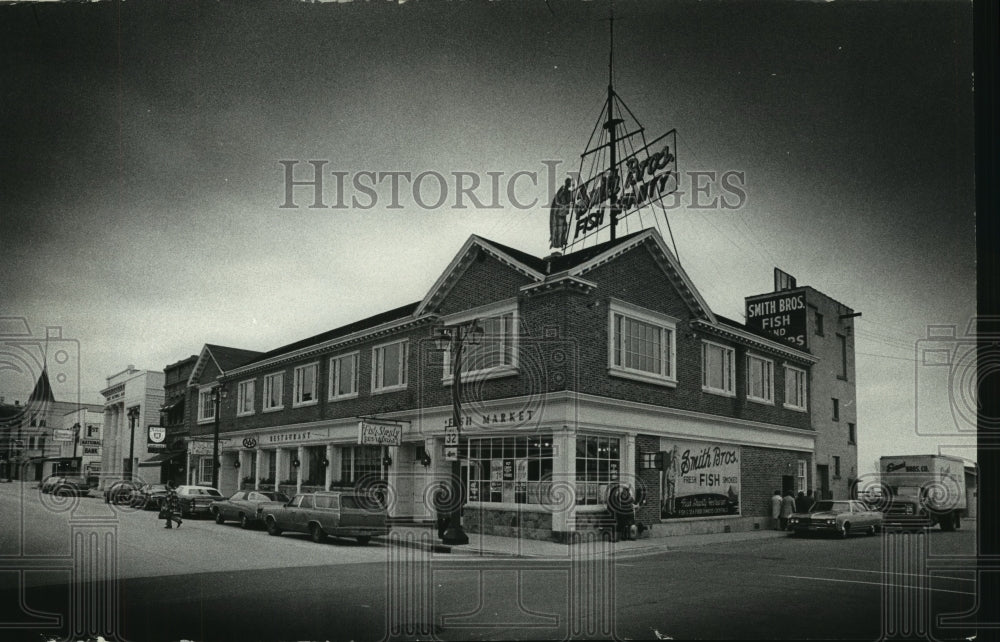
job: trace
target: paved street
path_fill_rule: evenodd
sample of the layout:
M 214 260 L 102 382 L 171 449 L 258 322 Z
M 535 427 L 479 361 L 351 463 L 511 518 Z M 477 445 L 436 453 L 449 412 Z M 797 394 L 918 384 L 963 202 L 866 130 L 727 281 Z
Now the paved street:
M 16 633 L 3 639 L 41 639 L 28 625 L 48 625 L 51 637 L 66 636 L 66 631 L 114 631 L 127 640 L 424 639 L 683 638 L 836 638 L 877 639 L 885 633 L 920 634 L 927 625 L 941 639 L 970 636 L 968 627 L 941 629 L 931 616 L 973 609 L 976 587 L 973 572 L 954 568 L 974 552 L 975 531 L 907 536 L 858 537 L 847 540 L 774 537 L 712 543 L 708 535 L 701 546 L 670 550 L 649 546 L 628 550 L 603 544 L 559 547 L 560 554 L 533 558 L 489 558 L 373 543 L 363 547 L 347 540 L 316 545 L 303 536 L 285 534 L 278 538 L 205 519 L 185 521 L 180 530 L 165 530 L 153 513 L 108 506 L 95 497 L 60 506 L 28 485 L 4 484 L 0 486 L 0 509 L 6 518 L 0 531 L 2 623 Z

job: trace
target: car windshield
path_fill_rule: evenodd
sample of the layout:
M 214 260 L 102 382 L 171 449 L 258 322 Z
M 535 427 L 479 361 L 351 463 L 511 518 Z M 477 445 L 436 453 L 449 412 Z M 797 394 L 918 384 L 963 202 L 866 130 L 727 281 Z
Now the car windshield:
M 86 482 L 85 478 L 79 477 L 67 477 L 63 480 L 70 483 L 76 483 L 85 484 Z
M 184 494 L 193 495 L 210 496 L 217 497 L 221 497 L 221 493 L 215 489 L 201 488 L 187 488 Z
M 162 491 L 166 490 L 166 486 L 164 485 L 156 484 L 158 485 L 149 485 L 146 489 L 147 491 L 152 492 Z
M 376 499 L 363 496 L 356 496 L 344 495 L 341 499 L 342 507 L 347 509 L 374 510 L 378 510 L 382 507 Z
M 268 498 L 269 500 L 279 502 L 287 503 L 289 500 L 288 496 L 283 493 L 279 492 L 261 492 L 261 494 Z
M 815 504 L 811 512 L 850 512 L 850 507 L 847 502 L 821 501 Z

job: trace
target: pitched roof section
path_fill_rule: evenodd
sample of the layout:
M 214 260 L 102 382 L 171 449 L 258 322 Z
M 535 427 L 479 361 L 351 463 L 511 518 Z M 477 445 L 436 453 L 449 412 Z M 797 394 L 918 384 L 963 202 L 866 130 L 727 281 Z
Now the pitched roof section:
M 28 400 L 28 405 L 55 401 L 53 392 L 47 372 L 47 368 L 44 367 Z
M 240 349 L 210 344 L 205 344 L 202 349 L 187 381 L 187 386 L 193 386 L 209 362 L 214 362 L 220 371 L 224 373 L 228 370 L 243 364 L 261 354 L 260 352 Z
M 335 340 L 361 331 L 388 323 L 411 317 L 420 302 L 415 302 L 346 325 L 275 349 L 264 353 L 258 353 L 257 357 L 240 364 L 240 366 L 248 366 L 315 345 Z

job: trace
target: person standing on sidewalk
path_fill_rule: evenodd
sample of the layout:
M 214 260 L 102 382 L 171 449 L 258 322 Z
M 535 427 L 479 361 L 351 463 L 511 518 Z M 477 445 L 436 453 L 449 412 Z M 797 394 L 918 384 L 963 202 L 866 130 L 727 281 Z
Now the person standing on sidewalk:
M 789 490 L 781 501 L 780 520 L 780 528 L 782 531 L 787 530 L 788 520 L 795 511 L 795 499 L 791 490 Z
M 436 512 L 436 519 L 438 538 L 443 540 L 445 532 L 448 528 L 450 523 L 450 517 L 449 498 L 451 494 L 450 490 L 444 482 L 439 482 L 433 496 L 433 505 Z
M 176 521 L 178 529 L 181 524 L 182 520 L 179 515 L 180 511 L 180 505 L 173 480 L 167 483 L 167 495 L 164 499 L 160 511 L 160 517 L 165 519 L 165 524 L 164 528 L 173 529 L 172 521 Z
M 782 500 L 780 490 L 775 490 L 773 495 L 771 498 L 771 509 L 772 527 L 776 530 L 780 530 L 779 521 L 781 512 Z

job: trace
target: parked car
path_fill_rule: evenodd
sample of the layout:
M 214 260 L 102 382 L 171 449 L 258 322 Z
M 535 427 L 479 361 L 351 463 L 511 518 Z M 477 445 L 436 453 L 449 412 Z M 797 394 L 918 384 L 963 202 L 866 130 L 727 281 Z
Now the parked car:
M 856 500 L 822 500 L 815 503 L 809 513 L 794 513 L 789 520 L 789 529 L 793 536 L 802 533 L 833 533 L 844 539 L 854 533 L 864 533 L 873 535 L 882 528 L 882 513 L 872 510 L 863 502 Z
M 203 513 L 210 513 L 215 502 L 224 499 L 224 496 L 215 488 L 205 486 L 183 485 L 176 489 L 177 495 L 179 500 L 181 515 L 187 517 Z
M 263 505 L 270 502 L 288 503 L 289 499 L 284 493 L 272 491 L 262 491 L 251 490 L 237 492 L 227 499 L 216 501 L 211 507 L 211 511 L 217 523 L 221 524 L 229 520 L 238 521 L 243 528 L 249 528 L 257 524 L 263 523 Z
M 51 488 L 51 493 L 60 496 L 84 496 L 89 494 L 90 487 L 86 479 L 80 476 L 68 476 L 56 478 L 58 479 Z
M 167 486 L 164 484 L 144 484 L 132 493 L 131 506 L 145 510 L 158 510 L 167 493 Z
M 54 475 L 50 475 L 43 479 L 40 485 L 40 493 L 50 493 L 55 486 L 62 478 L 62 476 Z
M 279 536 L 284 530 L 308 533 L 315 542 L 323 542 L 327 536 L 355 538 L 359 544 L 367 544 L 373 536 L 388 535 L 387 512 L 384 504 L 354 493 L 332 491 L 302 494 L 285 503 L 272 502 L 262 506 L 262 512 L 268 533 L 273 536 Z
M 142 486 L 139 483 L 131 480 L 117 480 L 105 486 L 104 495 L 105 503 L 116 504 L 132 504 L 133 496 L 137 490 Z

